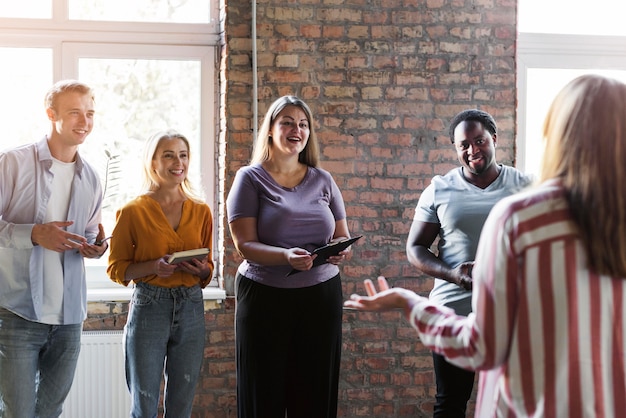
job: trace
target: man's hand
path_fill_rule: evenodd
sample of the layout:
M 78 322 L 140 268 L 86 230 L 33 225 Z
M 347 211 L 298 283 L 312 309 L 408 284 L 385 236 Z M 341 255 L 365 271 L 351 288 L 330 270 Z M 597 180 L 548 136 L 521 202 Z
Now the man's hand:
M 473 280 L 472 275 L 472 271 L 474 264 L 473 260 L 470 262 L 465 262 L 457 266 L 453 271 L 455 279 L 455 283 L 466 290 L 471 291 L 472 289 L 472 284 Z
M 34 245 L 38 245 L 49 250 L 57 252 L 62 252 L 73 249 L 79 249 L 87 242 L 86 238 L 80 235 L 72 233 L 66 231 L 65 228 L 73 224 L 73 221 L 55 221 L 43 224 L 34 224 L 31 234 L 31 240 Z
M 99 230 L 98 234 L 96 238 L 95 244 L 89 244 L 85 241 L 79 249 L 79 253 L 84 257 L 89 258 L 99 258 L 105 253 L 108 248 L 108 244 L 105 240 L 105 232 L 102 223 L 98 225 Z

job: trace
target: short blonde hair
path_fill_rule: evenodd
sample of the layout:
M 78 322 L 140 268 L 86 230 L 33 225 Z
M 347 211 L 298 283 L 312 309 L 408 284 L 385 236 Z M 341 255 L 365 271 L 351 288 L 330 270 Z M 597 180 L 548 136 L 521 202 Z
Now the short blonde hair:
M 610 78 L 596 75 L 586 75 L 577 78 L 565 86 L 555 98 L 546 116 L 543 131 L 545 146 L 541 176 L 542 180 L 554 178 L 560 179 L 566 191 L 569 206 L 580 232 L 581 239 L 585 246 L 591 268 L 600 274 L 626 277 L 626 185 L 626 170 L 625 166 L 626 154 L 626 84 Z
M 69 79 L 67 80 L 62 80 L 55 83 L 46 93 L 44 99 L 44 103 L 45 109 L 51 109 L 56 110 L 55 108 L 58 97 L 62 94 L 69 92 L 76 92 L 90 96 L 91 100 L 95 102 L 95 97 L 91 88 L 86 84 L 76 80 Z

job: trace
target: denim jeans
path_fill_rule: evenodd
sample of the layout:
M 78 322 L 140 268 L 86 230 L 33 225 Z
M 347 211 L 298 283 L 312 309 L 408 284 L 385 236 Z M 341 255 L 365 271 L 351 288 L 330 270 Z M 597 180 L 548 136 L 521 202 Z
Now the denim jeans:
M 201 287 L 197 286 L 191 287 L 164 288 L 138 282 L 132 297 L 129 315 L 124 330 L 124 341 L 126 372 L 126 377 L 131 397 L 131 418 L 153 418 L 157 416 L 161 382 L 161 378 L 165 373 L 164 417 L 182 418 L 190 416 L 197 382 L 202 365 L 205 340 L 204 306 Z
M 63 403 L 69 392 L 72 384 L 80 350 L 80 340 L 83 324 L 61 325 L 49 325 L 26 320 L 5 309 L 0 308 L 0 418 L 10 418 L 57 417 L 61 414 Z

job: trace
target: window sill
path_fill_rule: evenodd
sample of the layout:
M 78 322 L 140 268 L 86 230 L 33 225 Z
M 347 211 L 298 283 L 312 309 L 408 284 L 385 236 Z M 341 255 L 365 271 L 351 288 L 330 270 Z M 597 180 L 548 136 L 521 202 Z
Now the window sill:
M 92 288 L 88 288 L 87 293 L 87 302 L 118 302 L 129 301 L 133 292 L 133 288 L 122 287 L 120 284 L 120 288 L 98 288 L 100 289 Z M 203 289 L 203 300 L 214 300 L 220 302 L 226 298 L 226 294 L 224 290 L 217 287 L 210 286 Z
M 106 268 L 102 266 L 92 266 L 86 265 L 87 283 L 87 302 L 119 302 L 130 301 L 133 290 L 133 287 L 125 287 L 110 280 L 106 274 Z M 203 299 L 221 302 L 226 298 L 226 291 L 214 285 L 209 284 L 203 291 Z

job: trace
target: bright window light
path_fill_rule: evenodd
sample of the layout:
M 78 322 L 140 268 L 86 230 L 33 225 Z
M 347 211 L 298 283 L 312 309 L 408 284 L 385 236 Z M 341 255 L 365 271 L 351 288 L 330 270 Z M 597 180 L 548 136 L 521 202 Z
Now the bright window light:
M 70 19 L 79 20 L 122 21 L 149 22 L 182 23 L 210 23 L 210 1 L 206 0 L 135 0 L 131 1 L 125 0 L 69 0 Z
M 4 140 L 0 142 L 0 149 L 39 141 L 49 131 L 49 123 L 46 116 L 44 105 L 44 95 L 52 83 L 52 50 L 47 48 L 38 48 L 0 47 L 0 60 L 3 64 L 0 68 L 0 89 L 5 99 L 0 101 L 0 114 L 3 120 Z
M 518 32 L 533 33 L 538 33 L 621 36 L 626 35 L 626 26 L 623 21 L 624 2 L 617 0 L 595 0 L 591 2 L 584 0 L 518 0 Z
M 626 71 L 591 70 L 573 69 L 554 69 L 532 68 L 527 70 L 526 135 L 525 141 L 526 161 L 524 171 L 538 175 L 543 149 L 542 130 L 545 117 L 554 97 L 568 82 L 583 74 L 598 74 L 618 79 L 626 83 Z
M 7 18 L 31 18 L 48 19 L 52 17 L 52 0 L 5 0 L 0 2 L 0 17 Z

